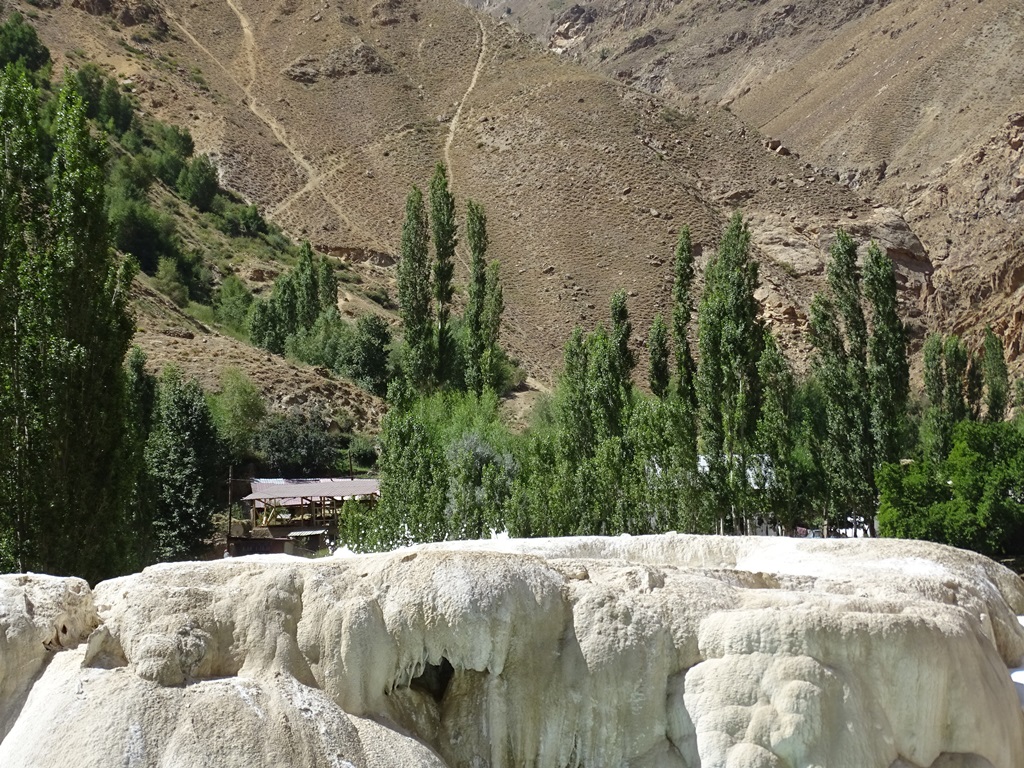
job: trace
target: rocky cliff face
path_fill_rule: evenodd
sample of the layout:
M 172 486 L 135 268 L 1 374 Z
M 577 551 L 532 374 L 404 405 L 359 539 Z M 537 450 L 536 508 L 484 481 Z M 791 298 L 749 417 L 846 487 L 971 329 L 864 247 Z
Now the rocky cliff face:
M 90 588 L 82 581 L 29 575 L 0 577 L 0 760 L 7 767 L 67 764 L 79 766 L 215 765 L 220 766 L 726 766 L 748 768 L 819 765 L 855 768 L 1015 768 L 1024 754 L 1024 718 L 1007 670 L 1024 657 L 1024 582 L 980 556 L 929 544 L 887 541 L 818 542 L 667 535 L 654 537 L 457 543 L 376 555 L 315 561 L 263 558 L 166 565 Z

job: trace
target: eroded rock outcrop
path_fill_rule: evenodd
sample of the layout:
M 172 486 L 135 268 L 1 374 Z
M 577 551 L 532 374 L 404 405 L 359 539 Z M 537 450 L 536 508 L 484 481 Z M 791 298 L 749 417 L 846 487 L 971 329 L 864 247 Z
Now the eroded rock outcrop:
M 777 768 L 816 765 L 855 768 L 920 766 L 1016 768 L 1024 752 L 1024 717 L 1007 669 L 1024 662 L 1024 581 L 984 557 L 925 543 L 664 536 L 448 543 L 377 555 L 309 561 L 286 558 L 258 558 L 165 565 L 88 589 L 81 581 L 29 576 L 3 577 L 0 588 L 0 765 L 437 766 L 659 766 Z

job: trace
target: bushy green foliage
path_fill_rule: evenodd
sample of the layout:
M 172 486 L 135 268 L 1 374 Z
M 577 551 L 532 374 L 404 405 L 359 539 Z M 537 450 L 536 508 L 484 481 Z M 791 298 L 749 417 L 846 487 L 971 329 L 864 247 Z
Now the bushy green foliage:
M 191 136 L 187 129 L 181 129 L 175 126 L 159 122 L 155 122 L 148 125 L 143 139 L 146 155 L 152 162 L 156 176 L 169 188 L 175 188 L 178 179 L 194 151 L 194 144 Z
M 228 368 L 222 372 L 220 379 L 220 391 L 209 398 L 211 411 L 218 434 L 224 445 L 231 461 L 238 463 L 256 458 L 256 440 L 263 422 L 267 416 L 267 409 L 261 392 L 254 382 L 238 369 Z
M 185 163 L 180 171 L 176 181 L 176 188 L 183 198 L 201 212 L 206 212 L 211 210 L 218 189 L 217 170 L 207 155 L 198 155 Z
M 168 216 L 154 210 L 145 200 L 130 197 L 116 189 L 112 191 L 107 213 L 113 245 L 119 250 L 136 258 L 143 271 L 153 275 L 158 268 L 161 260 L 177 261 L 179 253 L 177 237 L 173 220 Z
M 362 546 L 378 550 L 410 542 L 486 536 L 489 528 L 502 528 L 503 507 L 511 492 L 511 481 L 515 466 L 510 447 L 510 435 L 498 418 L 497 399 L 493 392 L 482 395 L 442 392 L 415 401 L 399 381 L 388 396 L 393 405 L 382 423 L 379 464 L 381 484 L 381 500 L 374 512 L 374 522 Z
M 387 386 L 392 374 L 389 362 L 389 357 L 392 340 L 390 327 L 383 318 L 375 314 L 365 314 L 357 319 L 353 341 L 346 357 L 341 360 L 342 372 L 365 385 L 371 392 L 382 397 L 386 394 Z
M 71 84 L 78 92 L 86 108 L 87 115 L 116 136 L 122 136 L 131 127 L 135 112 L 131 99 L 123 93 L 113 79 L 106 77 L 98 66 L 92 63 L 88 63 L 69 76 Z
M 300 330 L 287 338 L 285 349 L 287 354 L 312 365 L 321 366 L 338 371 L 353 344 L 354 330 L 350 324 L 341 318 L 336 309 L 330 308 L 323 311 L 313 324 L 307 329 Z
M 232 274 L 224 278 L 216 294 L 214 305 L 215 318 L 217 322 L 237 332 L 245 332 L 250 309 L 253 301 L 253 296 L 243 282 L 236 275 Z
M 218 228 L 226 234 L 232 237 L 255 237 L 270 232 L 266 221 L 256 205 L 237 203 L 229 199 L 222 194 L 216 194 L 210 207 L 217 216 L 216 220 Z
M 335 471 L 338 458 L 338 440 L 330 434 L 326 420 L 321 415 L 294 411 L 286 413 L 272 413 L 262 423 L 256 439 L 256 450 L 262 457 L 263 465 L 277 475 L 284 477 L 319 476 L 332 475 Z
M 882 535 L 930 540 L 970 549 L 992 556 L 1017 553 L 1024 538 L 1024 435 L 1018 425 L 1006 422 L 986 423 L 963 421 L 955 428 L 949 457 L 936 464 L 925 461 L 904 466 L 889 464 L 880 474 L 881 500 L 879 522 Z
M 158 290 L 180 307 L 184 307 L 189 302 L 189 292 L 184 283 L 176 261 L 170 258 L 161 258 L 153 281 Z

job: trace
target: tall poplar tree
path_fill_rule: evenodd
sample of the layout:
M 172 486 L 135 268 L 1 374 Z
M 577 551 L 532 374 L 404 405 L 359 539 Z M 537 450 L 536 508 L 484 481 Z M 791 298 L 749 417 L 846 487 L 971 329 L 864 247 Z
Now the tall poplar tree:
M 471 258 L 468 300 L 464 316 L 467 329 L 466 378 L 467 389 L 481 394 L 485 383 L 481 374 L 481 364 L 484 352 L 484 343 L 483 318 L 487 285 L 487 272 L 486 253 L 489 242 L 486 227 L 486 218 L 483 207 L 470 199 L 467 204 L 466 233 Z
M 628 313 L 627 300 L 625 290 L 619 289 L 613 296 L 611 302 L 611 326 L 610 339 L 612 346 L 612 364 L 614 373 L 622 380 L 628 381 L 636 362 L 634 355 L 629 346 L 632 326 Z
M 906 410 L 909 393 L 909 365 L 907 357 L 905 328 L 898 315 L 896 277 L 892 262 L 873 241 L 869 246 L 864 267 L 864 292 L 871 308 L 871 330 L 868 342 L 868 375 L 870 390 L 871 430 L 873 440 L 874 466 L 876 470 L 884 463 L 894 462 L 900 459 L 900 439 L 906 416 Z
M 799 516 L 797 505 L 797 473 L 793 456 L 795 442 L 791 419 L 795 387 L 792 372 L 772 333 L 765 329 L 763 350 L 758 363 L 758 372 L 762 389 L 762 402 L 756 429 L 756 446 L 758 454 L 751 473 L 757 482 L 759 507 L 767 519 L 779 524 L 787 531 L 791 531 Z
M 923 349 L 924 385 L 927 404 L 922 423 L 921 442 L 926 457 L 930 460 L 936 462 L 942 461 L 948 453 L 952 424 L 948 414 L 946 374 L 946 365 L 944 357 L 944 342 L 941 334 L 933 333 L 927 337 Z M 946 344 L 952 341 L 955 337 L 950 337 Z
M 989 422 L 1000 422 L 1004 419 L 1009 401 L 1009 381 L 1002 343 L 992 330 L 991 326 L 986 326 L 983 348 L 982 366 L 985 389 L 985 420 Z
M 845 527 L 847 516 L 856 515 L 871 516 L 874 508 L 873 457 L 867 367 L 867 328 L 862 309 L 860 281 L 856 261 L 857 245 L 846 232 L 839 230 L 831 248 L 827 271 L 828 295 L 817 294 L 812 301 L 810 322 L 811 342 L 815 349 L 813 364 L 824 397 L 827 429 L 822 442 L 821 468 L 824 473 L 828 495 L 827 524 L 832 527 Z
M 821 463 L 828 493 L 827 521 L 832 525 L 845 527 L 848 518 L 859 518 L 869 535 L 874 535 L 874 520 L 877 501 L 875 473 L 883 464 L 899 460 L 901 425 L 904 421 L 909 387 L 905 333 L 897 312 L 895 272 L 891 262 L 874 243 L 869 247 L 862 278 L 857 266 L 857 245 L 847 233 L 839 229 L 830 251 L 828 270 L 828 295 L 815 295 L 811 308 L 811 343 L 815 347 L 814 368 L 824 397 L 827 428 L 822 444 Z M 947 385 L 944 369 L 939 367 L 940 342 L 932 342 L 926 351 L 926 384 L 933 398 L 941 399 L 939 389 Z M 861 301 L 865 295 L 872 312 L 870 335 Z M 940 419 L 935 421 L 935 437 L 941 444 L 944 431 Z
M 403 225 L 401 243 L 401 256 L 398 267 L 398 285 L 399 311 L 402 322 L 407 350 L 405 363 L 406 373 L 414 387 L 422 391 L 427 387 L 434 369 L 432 343 L 430 263 L 428 249 L 428 227 L 422 192 L 414 185 L 407 198 L 405 219 Z
M 747 471 L 754 436 L 760 390 L 757 366 L 763 342 L 763 325 L 758 316 L 758 306 L 754 296 L 758 283 L 758 264 L 750 258 L 750 231 L 738 212 L 731 219 L 714 258 L 709 262 L 705 274 L 705 286 L 698 314 L 698 339 L 700 358 L 696 378 L 696 389 L 700 430 L 700 448 L 708 469 L 709 500 L 723 531 L 728 520 L 733 531 L 741 532 L 746 518 L 749 489 Z
M 103 191 L 103 151 L 91 135 L 81 98 L 67 85 L 58 96 L 53 126 L 55 148 L 48 178 L 43 163 L 36 94 L 22 73 L 10 68 L 0 75 L 0 143 L 0 323 L 0 487 L 10 511 L 0 512 L 0 555 L 9 567 L 99 578 L 119 572 L 125 565 L 127 532 L 123 517 L 134 479 L 128 441 L 121 440 L 125 419 L 125 377 L 123 363 L 134 328 L 128 313 L 128 292 L 135 265 L 115 259 L 107 238 Z
M 433 268 L 433 294 L 436 317 L 435 337 L 436 357 L 435 377 L 439 384 L 448 383 L 454 371 L 456 351 L 449 323 L 453 287 L 454 257 L 458 239 L 454 199 L 448 188 L 447 174 L 443 164 L 437 163 L 429 188 L 430 204 L 430 222 L 432 231 L 435 257 Z

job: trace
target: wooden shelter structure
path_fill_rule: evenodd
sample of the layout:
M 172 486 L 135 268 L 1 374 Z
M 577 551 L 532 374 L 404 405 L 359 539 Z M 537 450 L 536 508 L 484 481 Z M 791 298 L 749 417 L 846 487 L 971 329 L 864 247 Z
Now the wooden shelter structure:
M 311 557 L 337 538 L 339 512 L 346 500 L 355 499 L 374 505 L 379 497 L 379 483 L 378 479 L 358 478 L 266 479 L 251 480 L 251 492 L 241 500 L 248 506 L 251 521 L 244 535 L 228 535 L 226 555 L 235 556 L 254 554 L 285 554 Z
M 328 528 L 336 531 L 338 512 L 345 501 L 352 499 L 364 500 L 374 504 L 379 497 L 379 480 L 370 478 L 317 478 L 313 479 L 255 479 L 251 481 L 251 493 L 242 500 L 249 505 L 252 527 L 305 529 Z

